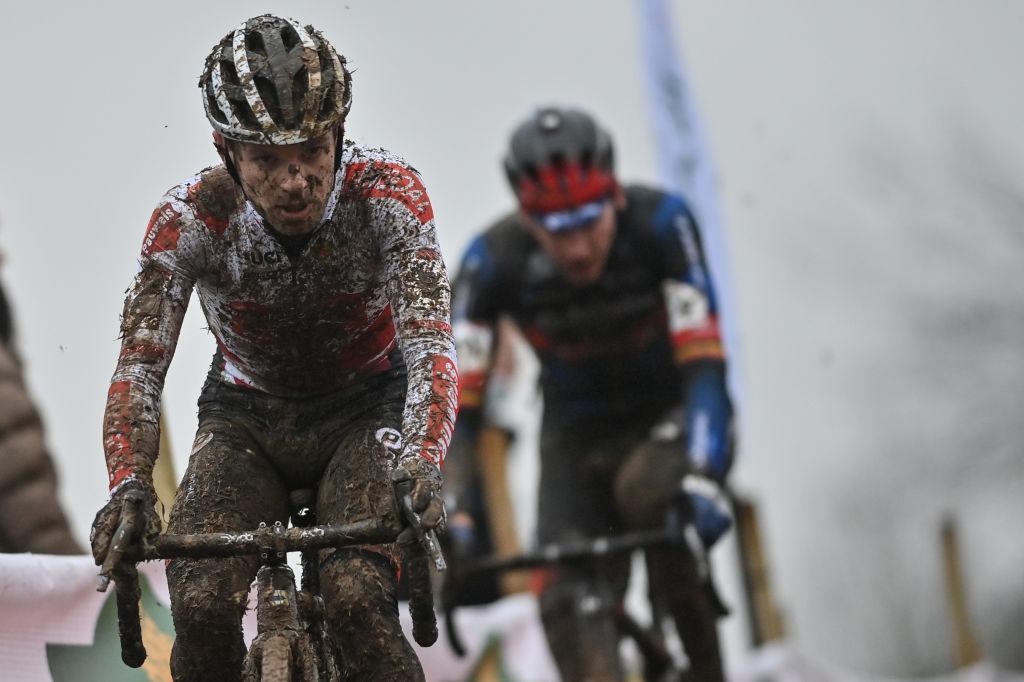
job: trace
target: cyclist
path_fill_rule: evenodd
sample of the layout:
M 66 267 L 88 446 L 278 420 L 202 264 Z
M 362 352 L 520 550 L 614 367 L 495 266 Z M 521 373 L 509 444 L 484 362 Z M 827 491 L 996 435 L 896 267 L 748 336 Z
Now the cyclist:
M 503 315 L 515 321 L 539 358 L 544 402 L 537 541 L 547 543 L 663 524 L 670 504 L 692 515 L 703 544 L 710 548 L 732 523 L 721 489 L 731 465 L 731 405 L 725 385 L 725 359 L 717 321 L 717 305 L 694 218 L 683 199 L 648 187 L 619 185 L 614 172 L 612 139 L 586 112 L 565 108 L 544 108 L 514 130 L 504 167 L 519 207 L 473 240 L 465 253 L 453 289 L 453 319 L 461 373 L 461 413 L 452 448 L 459 450 L 448 473 L 453 534 L 466 536 L 465 526 L 483 524 L 471 453 L 481 421 L 494 324 Z M 687 551 L 649 552 L 647 564 L 652 591 L 670 610 L 698 679 L 721 679 L 714 605 Z M 581 615 L 579 597 L 595 580 L 583 569 L 545 576 L 539 599 L 549 645 L 565 680 L 618 678 L 615 670 L 589 671 L 586 662 L 597 660 L 587 645 L 599 625 Z M 610 568 L 620 598 L 628 573 L 628 559 Z
M 169 533 L 251 529 L 262 521 L 287 521 L 289 490 L 317 486 L 316 514 L 320 523 L 345 523 L 393 513 L 389 470 L 398 463 L 413 474 L 413 500 L 427 528 L 441 523 L 440 468 L 455 421 L 457 380 L 449 318 L 449 288 L 437 241 L 431 205 L 417 171 L 393 154 L 345 140 L 344 125 L 351 102 L 351 77 L 344 58 L 312 27 L 270 14 L 251 18 L 220 40 L 206 60 L 199 84 L 221 162 L 170 190 L 153 214 L 143 241 L 140 269 L 128 293 L 121 323 L 122 347 L 107 398 L 103 429 L 111 496 L 94 521 L 92 543 L 97 563 L 105 557 L 125 492 L 134 488 L 155 499 L 150 476 L 157 453 L 160 394 L 192 289 L 196 290 L 218 348 L 199 400 L 199 426 L 188 466 L 170 516 Z M 330 625 L 349 678 L 362 680 L 423 680 L 422 670 L 398 623 L 394 546 L 370 546 L 334 551 L 323 559 L 322 586 Z M 244 651 L 240 622 L 257 563 L 254 557 L 226 560 L 170 562 L 168 574 L 176 636 L 171 665 L 175 680 L 239 680 Z M 159 526 L 152 512 L 145 541 L 152 542 Z

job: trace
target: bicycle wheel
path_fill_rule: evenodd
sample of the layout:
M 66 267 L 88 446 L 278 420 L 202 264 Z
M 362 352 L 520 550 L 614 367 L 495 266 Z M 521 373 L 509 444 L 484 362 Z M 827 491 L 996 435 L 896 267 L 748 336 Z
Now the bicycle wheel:
M 277 635 L 266 640 L 263 645 L 261 663 L 261 682 L 292 682 L 292 653 L 289 640 L 284 635 Z

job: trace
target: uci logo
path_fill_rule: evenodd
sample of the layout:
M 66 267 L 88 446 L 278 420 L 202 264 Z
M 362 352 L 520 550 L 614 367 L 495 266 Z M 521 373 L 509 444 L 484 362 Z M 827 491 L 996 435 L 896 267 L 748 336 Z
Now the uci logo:
M 281 262 L 281 254 L 275 251 L 269 251 L 261 253 L 256 251 L 247 253 L 247 258 L 252 264 L 257 266 L 268 265 L 275 265 Z

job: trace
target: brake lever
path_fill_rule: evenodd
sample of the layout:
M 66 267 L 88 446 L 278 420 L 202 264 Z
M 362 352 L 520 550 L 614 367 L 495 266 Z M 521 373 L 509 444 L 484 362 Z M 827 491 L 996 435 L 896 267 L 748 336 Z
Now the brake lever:
M 392 482 L 395 488 L 399 503 L 401 513 L 407 523 L 413 530 L 420 544 L 431 560 L 436 570 L 440 572 L 447 570 L 447 565 L 436 534 L 435 530 L 423 528 L 420 515 L 414 509 L 411 496 L 412 478 L 407 470 L 399 468 L 392 473 Z
M 138 549 L 137 545 L 142 533 L 142 508 L 145 498 L 141 492 L 133 491 L 127 491 L 124 495 L 119 525 L 111 539 L 107 554 L 99 573 L 97 591 L 106 592 L 111 581 L 116 578 L 115 574 L 119 568 L 129 557 L 129 553 Z

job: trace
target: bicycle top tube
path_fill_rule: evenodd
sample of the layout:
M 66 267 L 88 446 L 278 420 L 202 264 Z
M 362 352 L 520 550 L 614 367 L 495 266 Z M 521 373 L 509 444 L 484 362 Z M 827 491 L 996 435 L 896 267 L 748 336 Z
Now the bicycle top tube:
M 253 531 L 233 532 L 218 532 L 180 535 L 164 534 L 157 538 L 154 549 L 146 553 L 144 560 L 188 558 L 206 558 L 269 554 L 282 555 L 287 552 L 310 550 L 361 544 L 379 544 L 393 542 L 399 531 L 376 518 L 352 523 L 337 525 L 322 525 L 304 528 L 287 528 L 280 524 L 262 525 Z

